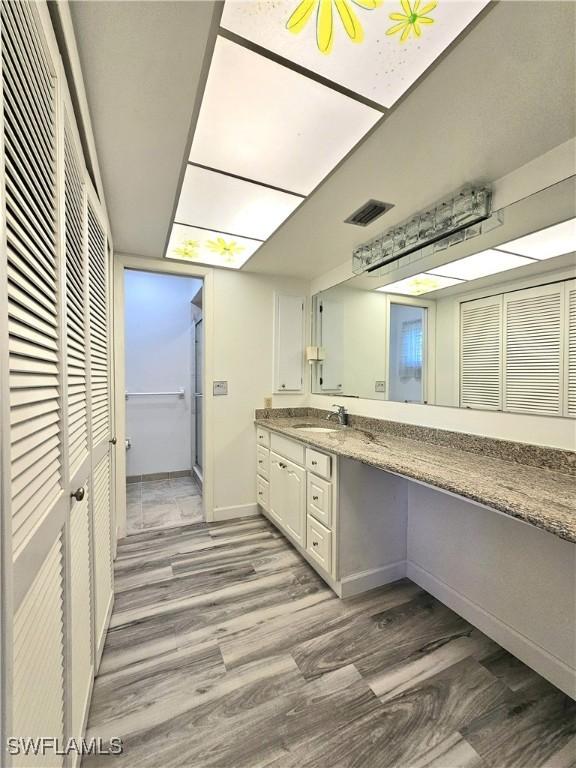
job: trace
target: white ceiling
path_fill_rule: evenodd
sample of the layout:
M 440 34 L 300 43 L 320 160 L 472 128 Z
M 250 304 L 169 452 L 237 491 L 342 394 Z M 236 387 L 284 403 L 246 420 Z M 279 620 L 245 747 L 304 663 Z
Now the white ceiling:
M 351 259 L 352 248 L 469 182 L 493 181 L 574 136 L 575 56 L 573 46 L 576 7 L 573 3 L 520 1 L 497 4 L 389 115 L 384 122 L 257 252 L 244 269 L 312 278 Z M 170 225 L 213 9 L 211 2 L 80 2 L 71 4 L 116 250 L 161 257 Z M 342 222 L 370 197 L 396 204 L 394 209 L 368 228 L 359 228 Z

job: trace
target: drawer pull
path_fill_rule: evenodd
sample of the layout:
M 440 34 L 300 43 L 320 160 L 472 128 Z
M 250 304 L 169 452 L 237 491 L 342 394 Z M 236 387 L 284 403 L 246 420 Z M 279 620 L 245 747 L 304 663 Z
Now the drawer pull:
M 262 493 L 264 492 L 260 491 L 258 493 L 259 496 L 261 496 L 264 494 Z
M 313 498 L 313 501 L 318 501 L 318 498 L 320 498 L 316 495 L 315 495 L 311 498 Z
M 312 466 L 317 466 L 317 461 L 313 460 L 311 462 Z
M 315 547 L 316 547 L 320 544 L 316 541 L 313 541 L 312 543 L 314 548 Z
M 279 467 L 283 469 L 286 469 L 287 467 L 287 465 L 283 463 L 279 462 Z
M 258 460 L 259 465 L 260 464 L 263 464 L 263 460 Z

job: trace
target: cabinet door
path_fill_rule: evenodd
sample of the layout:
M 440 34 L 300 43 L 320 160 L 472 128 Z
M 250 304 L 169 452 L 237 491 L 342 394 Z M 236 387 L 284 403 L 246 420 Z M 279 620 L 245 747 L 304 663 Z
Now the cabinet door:
M 276 295 L 275 320 L 274 369 L 274 388 L 276 392 L 301 392 L 303 388 L 304 332 L 304 299 L 300 297 L 280 295 Z
M 286 460 L 284 463 L 285 468 L 282 470 L 284 474 L 284 507 L 283 524 L 286 530 L 299 544 L 303 545 L 305 536 L 306 500 L 306 473 L 304 469 L 291 462 Z
M 284 466 L 288 463 L 277 454 L 270 452 L 269 501 L 269 506 L 268 511 L 274 521 L 283 528 L 284 509 L 286 497 L 285 481 L 286 477 Z

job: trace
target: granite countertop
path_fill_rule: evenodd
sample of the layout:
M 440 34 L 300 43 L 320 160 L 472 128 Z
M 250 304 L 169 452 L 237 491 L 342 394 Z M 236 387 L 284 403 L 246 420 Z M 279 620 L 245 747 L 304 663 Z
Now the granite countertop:
M 338 425 L 313 416 L 295 416 L 284 418 L 256 418 L 256 424 L 272 431 L 298 440 L 313 447 L 428 484 L 482 504 L 554 534 L 567 541 L 576 542 L 576 483 L 573 476 L 551 469 L 536 467 L 433 443 L 414 440 L 378 431 L 371 431 L 350 427 L 341 427 L 331 433 L 308 433 L 294 427 L 303 424 L 322 427 Z

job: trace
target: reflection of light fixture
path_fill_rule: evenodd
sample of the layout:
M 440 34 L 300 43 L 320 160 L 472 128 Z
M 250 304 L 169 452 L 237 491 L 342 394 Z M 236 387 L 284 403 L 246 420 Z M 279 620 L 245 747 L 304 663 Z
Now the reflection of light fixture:
M 487 250 L 429 270 L 430 274 L 456 278 L 462 280 L 472 280 L 532 263 L 532 259 L 496 250 Z
M 229 233 L 246 238 L 265 240 L 295 209 L 302 201 L 302 197 L 293 195 L 220 173 L 189 165 L 186 170 L 176 215 L 176 222 Z
M 261 241 L 230 235 L 226 233 L 182 225 L 175 223 L 172 228 L 169 244 L 166 254 L 167 258 L 235 269 L 239 269 L 255 252 L 262 245 Z
M 468 0 L 464 2 L 440 2 L 431 10 L 432 24 L 420 26 L 421 38 L 412 35 L 401 43 L 398 34 L 389 34 L 399 21 L 390 19 L 390 12 L 407 12 L 400 3 L 356 3 L 310 0 L 300 5 L 300 0 L 279 0 L 264 3 L 226 1 L 220 23 L 223 28 L 281 56 L 289 61 L 385 107 L 390 107 L 432 64 L 439 56 L 488 4 L 488 0 Z M 351 36 L 350 27 L 354 28 L 354 44 L 345 36 L 344 30 Z M 413 2 L 408 19 L 418 10 Z M 320 43 L 323 37 L 335 45 Z M 317 19 L 320 26 L 318 33 L 314 29 Z M 340 22 L 346 17 L 344 29 Z
M 463 280 L 426 273 L 420 273 L 420 274 L 395 282 L 379 288 L 377 290 L 382 292 L 416 296 L 449 287 L 464 282 Z
M 564 222 L 549 227 L 498 246 L 502 250 L 539 260 L 543 260 L 576 251 L 576 217 Z
M 381 117 L 381 112 L 376 110 L 231 41 L 218 37 L 216 43 L 191 150 L 190 161 L 301 194 L 309 194 Z

